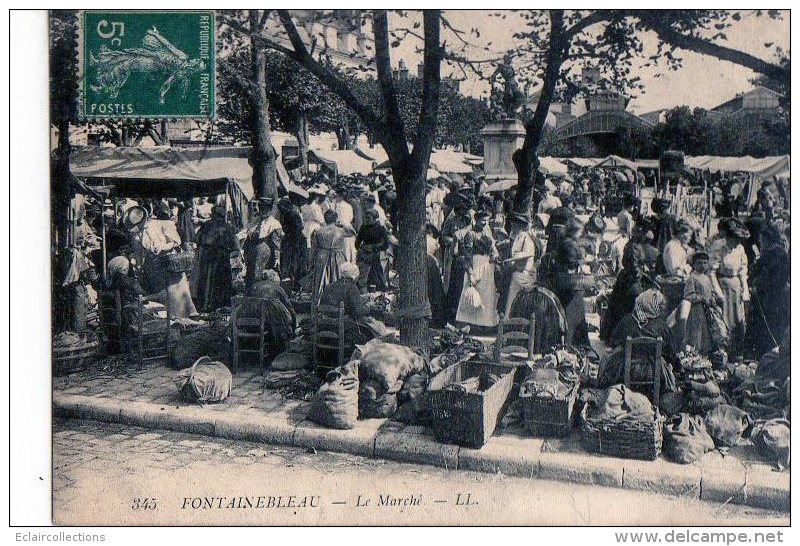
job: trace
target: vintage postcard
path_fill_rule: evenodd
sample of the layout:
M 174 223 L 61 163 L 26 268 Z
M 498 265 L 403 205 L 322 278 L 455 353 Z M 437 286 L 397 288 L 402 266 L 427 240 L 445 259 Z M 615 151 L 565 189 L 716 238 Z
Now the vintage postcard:
M 790 10 L 502 10 L 210 9 L 178 10 L 92 9 L 48 11 L 50 71 L 50 217 L 52 389 L 52 524 L 70 526 L 333 526 L 337 525 L 724 526 L 787 526 L 790 497 Z M 704 541 L 665 529 L 649 542 Z M 746 542 L 774 541 L 778 532 L 742 530 Z

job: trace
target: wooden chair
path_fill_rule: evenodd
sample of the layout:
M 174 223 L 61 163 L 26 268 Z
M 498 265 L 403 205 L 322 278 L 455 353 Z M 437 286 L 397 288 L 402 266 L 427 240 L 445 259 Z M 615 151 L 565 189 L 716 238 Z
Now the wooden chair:
M 659 338 L 642 337 L 635 338 L 627 337 L 625 344 L 624 377 L 624 384 L 632 390 L 645 393 L 648 387 L 653 389 L 649 397 L 654 405 L 658 406 L 660 398 L 661 374 L 661 359 L 663 340 Z M 652 378 L 645 380 L 638 378 L 632 378 L 632 366 L 638 363 L 644 364 L 644 369 L 648 365 L 652 365 Z
M 348 358 L 347 349 L 354 346 L 347 343 L 345 337 L 345 312 L 344 303 L 340 302 L 339 307 L 324 305 L 316 305 L 313 310 L 313 320 L 312 343 L 313 347 L 312 360 L 314 367 L 318 372 L 326 371 L 345 364 Z M 335 365 L 325 364 L 320 361 L 320 351 L 330 352 L 335 351 L 337 356 Z
M 230 320 L 232 331 L 233 350 L 231 371 L 235 374 L 239 366 L 240 354 L 258 354 L 259 369 L 263 368 L 265 351 L 266 309 L 267 299 L 252 297 L 233 297 L 231 305 L 231 316 Z M 255 317 L 249 312 L 247 316 L 242 316 L 243 307 L 249 310 L 258 309 Z M 257 342 L 258 349 L 253 348 Z M 257 340 L 254 344 L 252 340 Z
M 123 314 L 120 294 L 119 290 L 114 289 L 112 290 L 101 290 L 98 294 L 98 317 L 100 325 L 101 338 L 108 352 L 118 352 L 122 350 L 123 336 Z
M 498 327 L 494 351 L 495 360 L 499 362 L 506 356 L 512 353 L 527 351 L 528 358 L 532 357 L 534 353 L 535 329 L 535 319 L 532 315 L 530 319 L 520 318 L 506 318 L 501 315 Z
M 152 360 L 167 359 L 170 357 L 171 318 L 168 306 L 165 306 L 166 312 L 166 318 L 151 317 L 147 314 L 148 318 L 145 322 L 145 310 L 143 297 L 140 295 L 137 300 L 138 304 L 138 315 L 136 327 L 137 342 L 140 361 L 144 362 Z M 145 338 L 157 340 L 153 345 L 145 348 Z M 163 342 L 157 341 L 163 334 Z

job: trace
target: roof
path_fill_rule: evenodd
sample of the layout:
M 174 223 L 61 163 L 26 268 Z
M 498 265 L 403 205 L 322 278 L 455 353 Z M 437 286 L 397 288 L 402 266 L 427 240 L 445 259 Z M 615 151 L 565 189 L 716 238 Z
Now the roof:
M 613 133 L 617 128 L 626 123 L 632 123 L 652 127 L 656 125 L 631 113 L 623 110 L 593 110 L 568 122 L 557 130 L 558 139 L 570 138 L 588 134 L 609 133 Z
M 557 176 L 564 176 L 568 174 L 568 166 L 556 159 L 551 157 L 539 157 L 540 165 L 540 169 L 546 174 Z
M 639 166 L 636 162 L 622 158 L 618 156 L 612 154 L 598 162 L 595 166 L 597 168 L 620 167 L 626 168 L 632 171 L 637 171 Z
M 73 148 L 70 157 L 71 172 L 79 178 L 111 184 L 115 187 L 115 194 L 136 197 L 184 197 L 216 195 L 225 192 L 229 182 L 235 182 L 247 199 L 253 199 L 252 170 L 248 160 L 251 151 L 251 147 L 204 147 L 196 148 L 156 147 L 147 148 L 125 147 L 102 147 L 88 146 Z M 287 190 L 294 186 L 281 161 L 276 160 L 279 181 Z
M 447 173 L 468 174 L 473 172 L 472 166 L 482 164 L 483 158 L 479 156 L 451 150 L 433 150 L 430 157 L 429 167 L 443 173 Z M 368 156 L 379 155 L 382 151 L 385 159 L 377 162 L 376 169 L 390 168 L 390 164 L 383 148 L 376 147 L 371 149 L 360 149 L 356 152 L 362 156 Z

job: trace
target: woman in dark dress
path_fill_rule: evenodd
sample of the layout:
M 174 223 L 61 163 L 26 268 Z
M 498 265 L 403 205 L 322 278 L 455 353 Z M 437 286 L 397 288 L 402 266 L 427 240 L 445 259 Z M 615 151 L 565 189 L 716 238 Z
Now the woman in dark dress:
M 673 349 L 672 331 L 666 323 L 666 299 L 662 293 L 654 289 L 648 289 L 637 296 L 632 312 L 625 315 L 616 327 L 609 341 L 609 345 L 616 349 L 608 359 L 599 378 L 601 387 L 606 387 L 624 382 L 624 356 L 625 342 L 628 337 L 635 338 L 640 337 L 661 338 L 663 342 L 660 358 L 661 380 L 661 393 L 676 391 L 676 382 L 672 366 L 678 362 Z M 643 368 L 632 370 L 632 380 L 637 381 L 652 377 L 652 358 Z
M 232 276 L 230 260 L 232 255 L 238 256 L 240 249 L 239 243 L 233 230 L 225 221 L 225 208 L 220 206 L 215 206 L 212 210 L 212 218 L 203 224 L 197 234 L 198 248 L 197 258 L 198 262 L 198 272 L 196 298 L 199 308 L 206 312 L 230 305 L 230 301 L 234 294 L 232 283 Z
M 588 275 L 583 275 L 579 271 L 583 258 L 583 254 L 578 244 L 572 239 L 565 239 L 560 242 L 553 278 L 554 284 L 553 291 L 559 299 L 564 309 L 567 321 L 566 344 L 578 347 L 585 347 L 590 346 L 584 298 L 585 290 L 594 287 L 594 278 Z
M 284 197 L 277 204 L 280 215 L 280 220 L 283 230 L 284 236 L 281 242 L 281 261 L 280 266 L 282 279 L 290 278 L 296 284 L 305 274 L 307 258 L 306 241 L 303 231 L 304 225 L 299 209 L 291 201 L 288 197 Z
M 644 256 L 643 247 L 639 244 L 632 241 L 626 245 L 623 254 L 623 268 L 618 276 L 608 300 L 608 306 L 602 317 L 600 327 L 600 339 L 608 343 L 618 323 L 624 316 L 632 311 L 636 298 L 646 289 L 647 283 L 644 274 Z
M 280 277 L 276 271 L 268 269 L 262 272 L 259 280 L 253 283 L 247 294 L 251 297 L 266 300 L 266 307 L 265 346 L 267 350 L 265 362 L 269 363 L 288 348 L 289 341 L 293 338 L 297 322 L 295 312 L 288 296 L 280 284 Z M 260 309 L 256 305 L 245 303 L 238 309 L 238 315 L 242 317 L 260 317 Z
M 749 280 L 752 288 L 752 300 L 749 311 L 749 324 L 747 329 L 748 345 L 753 355 L 759 356 L 778 346 L 784 331 L 790 324 L 791 301 L 789 288 L 791 263 L 787 250 L 788 244 L 779 229 L 773 225 L 768 225 L 761 234 L 760 240 L 761 256 L 752 266 Z

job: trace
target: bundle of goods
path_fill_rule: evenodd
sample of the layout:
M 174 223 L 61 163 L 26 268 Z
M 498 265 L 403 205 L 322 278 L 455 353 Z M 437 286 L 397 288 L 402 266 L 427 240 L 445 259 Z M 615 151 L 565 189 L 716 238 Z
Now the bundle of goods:
M 326 377 L 326 381 L 319 389 L 313 398 L 306 417 L 309 420 L 328 427 L 338 429 L 353 429 L 358 418 L 359 406 L 359 367 L 358 362 L 352 361 L 344 365 L 329 371 Z
M 312 370 L 301 369 L 287 370 L 276 370 L 272 369 L 263 377 L 263 386 L 267 389 L 273 390 L 283 398 L 305 401 L 310 401 L 319 389 L 323 382 L 316 372 Z
M 425 358 L 407 347 L 374 339 L 364 345 L 357 345 L 352 357 L 352 361 L 358 361 L 360 386 L 358 399 L 359 403 L 359 415 L 364 418 L 388 417 L 394 414 L 398 406 L 398 394 L 403 387 L 405 381 L 415 375 L 428 373 Z
M 788 415 L 790 402 L 789 393 L 790 377 L 783 381 L 777 379 L 767 378 L 763 379 L 754 377 L 741 382 L 733 391 L 733 400 L 736 405 L 756 418 L 763 419 L 782 418 Z
M 579 378 L 571 366 L 553 367 L 537 367 L 530 370 L 520 386 L 520 396 L 522 403 L 521 413 L 525 429 L 532 435 L 548 437 L 562 437 L 567 436 L 572 428 L 574 420 L 574 410 L 580 384 Z
M 711 361 L 698 353 L 696 349 L 687 346 L 685 351 L 678 354 L 680 365 L 680 372 L 683 382 L 683 389 L 685 396 L 685 408 L 689 413 L 698 414 L 703 414 L 720 404 L 725 403 L 725 400 L 721 394 L 720 388 L 715 379 Z
M 431 379 L 429 388 L 431 409 L 430 425 L 436 438 L 443 442 L 456 444 L 467 447 L 480 448 L 488 441 L 507 409 L 513 388 L 514 369 L 471 362 L 464 362 L 447 368 Z
M 698 461 L 705 453 L 715 449 L 714 441 L 707 431 L 704 420 L 701 416 L 695 416 L 684 413 L 678 413 L 667 420 L 664 426 L 664 453 L 670 460 L 683 464 L 688 464 Z
M 396 324 L 395 310 L 396 298 L 396 294 L 392 292 L 371 292 L 366 294 L 366 302 L 371 311 L 371 315 L 375 318 L 381 321 L 386 325 L 393 326 Z
M 534 360 L 535 367 L 544 367 L 557 368 L 564 379 L 568 380 L 567 371 L 571 369 L 575 377 L 574 382 L 579 382 L 585 386 L 596 386 L 598 379 L 600 360 L 598 353 L 591 347 L 575 347 L 568 345 L 554 346 L 544 357 Z
M 751 435 L 751 440 L 761 453 L 772 460 L 775 464 L 778 470 L 783 470 L 790 466 L 790 422 L 786 419 L 771 419 L 764 421 L 758 421 L 754 426 Z
M 214 360 L 225 362 L 231 362 L 229 351 L 231 347 L 229 327 L 223 323 L 218 324 L 196 329 L 178 338 L 171 342 L 171 350 L 170 361 L 174 369 L 183 369 L 189 367 L 200 357 L 207 356 Z
M 204 356 L 195 361 L 191 367 L 178 372 L 174 382 L 179 391 L 182 398 L 188 402 L 205 403 L 213 403 L 220 402 L 226 399 L 230 393 L 232 386 L 232 375 L 230 371 L 223 363 Z
M 433 375 L 446 368 L 456 364 L 468 361 L 483 353 L 485 349 L 483 343 L 478 340 L 469 337 L 468 333 L 462 330 L 458 330 L 449 325 L 446 328 L 438 332 L 431 345 L 430 354 L 435 355 L 431 360 L 429 365 L 432 376 Z
M 589 399 L 581 413 L 582 422 L 581 437 L 582 443 L 587 450 L 598 453 L 632 459 L 655 460 L 661 451 L 663 418 L 647 397 L 630 390 L 624 385 L 614 385 L 603 392 L 595 399 Z
M 53 375 L 64 375 L 82 370 L 96 358 L 100 344 L 94 332 L 77 333 L 67 331 L 54 335 L 52 348 L 53 368 Z
M 718 448 L 726 448 L 735 446 L 741 438 L 748 436 L 753 426 L 753 420 L 747 412 L 728 404 L 720 404 L 709 411 L 705 417 L 706 428 Z

